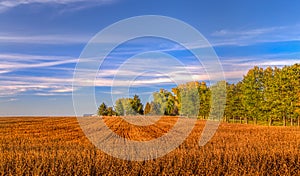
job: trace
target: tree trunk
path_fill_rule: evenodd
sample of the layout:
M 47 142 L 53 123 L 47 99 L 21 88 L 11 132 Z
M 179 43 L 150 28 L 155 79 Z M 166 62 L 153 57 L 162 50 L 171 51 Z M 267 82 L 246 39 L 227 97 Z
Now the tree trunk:
M 235 123 L 235 117 L 233 117 L 233 123 Z
M 298 128 L 300 125 L 300 117 L 298 115 Z
M 256 126 L 257 122 L 257 118 L 254 118 L 254 123 Z
M 272 126 L 272 121 L 274 120 L 270 119 L 269 120 L 269 126 Z
M 248 124 L 247 117 L 244 117 L 245 124 Z
M 240 124 L 242 124 L 242 117 L 240 117 Z
M 286 117 L 284 115 L 283 120 L 283 126 L 286 126 Z
M 293 118 L 291 118 L 291 126 L 293 126 Z

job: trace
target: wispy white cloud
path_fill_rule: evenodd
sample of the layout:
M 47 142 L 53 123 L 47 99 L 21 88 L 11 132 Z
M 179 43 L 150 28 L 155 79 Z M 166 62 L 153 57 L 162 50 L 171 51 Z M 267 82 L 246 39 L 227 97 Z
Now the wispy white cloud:
M 33 91 L 37 91 L 43 89 L 48 87 L 44 85 L 39 85 L 32 83 L 27 83 L 21 84 L 17 82 L 15 82 L 11 84 L 4 84 L 6 83 L 5 81 L 1 81 L 0 86 L 1 84 L 0 91 L 0 97 L 9 97 L 17 95 L 21 93 L 23 93 L 30 90 Z
M 230 36 L 234 36 L 238 35 L 243 36 L 247 36 L 251 37 L 259 35 L 268 33 L 279 30 L 287 28 L 282 26 L 281 27 L 277 27 L 261 28 L 246 30 L 231 31 L 223 29 L 218 31 L 213 32 L 212 35 L 213 36 L 226 36 L 226 37 Z
M 0 98 L 0 103 L 4 103 L 16 101 L 19 99 L 16 98 L 8 98 L 1 100 Z
M 74 64 L 77 62 L 77 58 L 73 58 L 68 56 L 52 56 L 34 55 L 22 54 L 6 53 L 2 53 L 0 56 L 0 97 L 6 97 L 29 93 L 33 95 L 36 93 L 41 94 L 57 95 L 64 93 L 72 93 L 72 75 L 74 68 L 67 68 L 70 70 L 59 70 L 63 64 Z M 30 74 L 20 75 L 15 71 L 26 71 Z M 34 72 L 36 69 L 40 69 L 39 74 L 33 74 L 37 76 L 33 76 L 30 72 Z M 47 73 L 46 75 L 43 75 L 43 71 Z M 51 75 L 51 71 L 56 74 Z
M 292 65 L 300 62 L 300 52 L 289 52 L 287 53 L 278 53 L 274 54 L 270 53 L 266 54 L 256 54 L 245 56 L 241 56 L 221 57 L 222 62 L 223 66 L 231 66 L 231 69 L 237 69 L 241 66 L 248 66 L 252 67 L 256 65 L 277 66 L 288 65 Z
M 65 86 L 61 87 L 55 87 L 57 88 L 48 92 L 52 93 L 63 93 L 72 92 L 73 91 L 73 87 L 69 86 Z
M 218 46 L 235 45 L 240 46 L 251 45 L 259 43 L 270 42 L 274 42 L 291 41 L 300 40 L 300 24 L 295 24 L 297 25 L 283 26 L 267 27 L 263 28 L 245 29 L 232 30 L 224 29 L 211 33 L 210 40 L 213 46 Z
M 109 4 L 113 2 L 115 2 L 115 0 L 2 0 L 4 1 L 0 1 L 0 12 L 3 12 L 12 8 L 22 5 L 38 4 L 47 5 L 55 4 L 58 5 L 64 5 L 64 6 L 68 5 L 77 4 L 82 6 L 71 7 L 74 9 L 78 10 L 89 7 L 103 5 Z M 90 5 L 87 5 L 87 3 L 90 3 Z
M 64 77 L 43 77 L 25 76 L 21 76 L 12 78 L 0 77 L 0 97 L 9 97 L 21 94 L 25 94 L 28 92 L 32 95 L 44 96 L 67 95 L 71 95 L 73 88 L 72 86 L 73 80 L 72 76 Z M 152 75 L 152 77 L 134 80 L 126 79 L 117 79 L 101 77 L 95 79 L 85 80 L 77 80 L 78 82 L 82 81 L 81 87 L 90 86 L 103 87 L 118 86 L 122 87 L 127 86 L 132 87 L 146 86 L 169 85 L 174 85 L 175 83 L 172 77 L 176 76 L 177 81 L 181 79 L 183 83 L 186 79 L 187 73 L 179 73 L 174 71 L 173 73 L 170 73 L 171 78 L 163 74 Z M 233 60 L 224 63 L 225 70 L 224 72 L 226 79 L 231 80 L 240 80 L 246 74 L 248 69 L 254 66 L 251 61 L 247 62 L 239 63 Z M 284 63 L 280 61 L 263 61 L 259 63 L 255 61 L 255 65 L 262 66 L 275 66 L 288 63 L 292 64 L 299 61 L 291 60 Z M 192 78 L 199 81 L 208 80 L 211 78 L 205 73 L 192 72 Z M 109 75 L 112 76 L 113 70 L 104 70 L 101 72 L 105 75 Z M 131 74 L 139 75 L 139 72 L 131 72 Z M 197 68 L 193 65 L 193 69 L 197 70 Z M 124 76 L 126 76 L 126 72 L 123 72 Z M 199 70 L 203 68 L 200 65 Z M 76 89 L 79 87 L 75 87 L 75 91 Z M 218 74 L 223 74 L 221 73 L 215 73 Z
M 256 55 L 237 57 L 239 56 L 231 57 L 223 57 L 222 59 L 222 63 L 226 79 L 231 80 L 240 81 L 243 77 L 243 75 L 247 74 L 248 70 L 254 67 L 255 66 L 257 66 L 265 68 L 269 66 L 274 67 L 281 67 L 287 65 L 292 65 L 298 63 L 300 63 L 300 53 L 287 53 L 283 54 L 277 54 L 279 55 L 273 54 Z
M 238 63 L 234 64 L 238 67 L 239 66 L 248 66 L 246 67 L 252 66 L 250 67 L 257 66 L 265 67 L 268 66 L 275 66 L 279 67 L 281 66 L 292 65 L 296 63 L 300 63 L 300 58 L 298 59 L 285 58 L 283 59 L 278 60 L 274 59 L 267 59 L 259 61 L 255 60 L 245 62 L 241 63 Z
M 227 29 L 223 29 L 216 31 L 212 32 L 210 36 L 207 37 L 210 43 L 203 42 L 197 41 L 190 41 L 186 43 L 182 43 L 183 46 L 187 46 L 190 49 L 199 49 L 220 46 L 226 46 L 230 45 L 239 46 L 245 46 L 252 45 L 260 43 L 275 42 L 280 42 L 300 40 L 300 24 L 294 24 L 296 25 L 284 26 L 265 27 L 259 28 L 255 28 L 249 29 L 249 28 L 233 30 Z M 157 43 L 155 46 L 157 51 L 163 51 L 161 52 L 170 51 L 177 51 L 186 50 L 185 48 L 177 44 L 168 44 L 166 45 L 162 44 L 158 50 L 157 47 Z M 98 43 L 113 43 L 121 39 L 127 38 L 123 35 L 119 34 L 114 36 L 106 36 L 98 40 L 94 40 L 93 42 Z M 135 48 L 129 48 L 128 53 L 132 51 L 147 49 L 151 48 L 145 39 L 146 45 L 135 46 Z
M 208 38 L 212 46 L 228 46 L 226 45 L 244 46 L 267 42 L 274 42 L 291 41 L 300 40 L 300 25 L 298 24 L 296 25 L 286 26 L 268 27 L 264 28 L 244 29 L 235 30 L 223 29 L 218 31 L 214 31 Z M 54 44 L 58 45 L 73 44 L 86 44 L 93 37 L 92 35 L 80 34 L 73 35 L 67 34 L 40 34 L 36 35 L 28 34 L 21 34 L 2 31 L 0 34 L 0 43 L 35 44 Z M 118 35 L 113 36 L 106 36 L 101 38 L 101 40 L 95 40 L 92 42 L 99 42 L 102 44 L 110 43 L 114 43 L 120 39 L 126 38 L 126 36 Z M 147 43 L 142 43 L 143 45 L 136 46 L 120 52 L 120 53 L 125 54 L 130 54 L 137 50 L 141 51 L 147 49 L 151 49 Z M 184 48 L 174 44 L 172 45 L 162 46 L 158 51 L 175 51 L 184 50 Z M 187 43 L 183 43 L 191 49 L 212 47 L 208 44 L 204 44 L 200 45 L 197 41 Z
M 260 65 L 263 66 L 281 66 L 292 65 L 296 63 L 300 63 L 300 59 L 290 59 L 289 58 L 282 60 L 266 61 L 261 63 Z
M 26 34 L 28 35 L 21 34 L 23 35 L 5 32 L 2 32 L 1 34 L 0 32 L 0 43 L 4 43 L 6 44 L 10 43 L 23 44 L 55 44 L 59 45 L 74 44 L 78 44 L 87 43 L 92 36 L 84 35 L 70 35 L 66 34 L 48 35 L 49 34 L 42 35 L 38 35 Z
M 13 70 L 21 69 L 36 68 L 47 67 L 59 65 L 71 63 L 76 63 L 77 59 L 72 59 L 70 60 L 58 61 L 44 62 L 32 64 L 19 63 L 13 62 L 0 63 L 0 68 L 3 69 L 10 70 L 15 69 Z
M 46 60 L 44 61 L 49 60 L 55 60 L 59 59 L 63 60 L 68 59 L 71 57 L 65 56 L 55 56 L 39 55 L 32 55 L 26 54 L 10 53 L 0 53 L 0 59 L 9 60 Z
M 62 65 L 64 64 L 77 63 L 78 59 L 66 56 L 47 56 L 37 55 L 17 54 L 9 54 L 5 53 L 7 54 L 0 54 L 0 74 L 2 74 L 12 72 L 16 70 L 35 68 L 52 67 Z
M 60 95 L 63 93 L 71 93 L 73 89 L 72 88 L 72 83 L 73 79 L 71 78 L 60 78 L 42 77 L 26 76 L 22 76 L 10 78 L 0 76 L 0 97 L 8 97 L 15 96 L 21 94 L 25 94 L 29 92 L 30 92 L 30 95 Z
M 88 86 L 92 84 L 96 86 L 102 87 L 105 86 L 119 86 L 123 87 L 124 86 L 128 87 L 135 86 L 148 86 L 160 84 L 174 84 L 172 80 L 170 78 L 154 77 L 150 79 L 136 80 L 130 81 L 132 80 L 121 80 L 107 79 L 103 78 L 95 80 L 96 81 L 91 81 L 91 84 L 84 84 Z M 85 83 L 87 83 L 86 81 Z
M 40 75 L 38 76 L 27 75 L 3 74 L 6 73 L 12 73 L 17 70 L 37 68 L 42 68 L 46 71 L 50 68 L 59 70 L 61 64 L 72 63 L 76 63 L 78 60 L 67 56 L 43 56 L 35 55 L 9 54 L 0 54 L 0 97 L 10 97 L 21 94 L 26 94 L 42 96 L 67 95 L 71 94 L 73 90 L 72 86 L 73 80 L 73 72 L 75 68 L 68 67 L 60 70 L 62 74 L 57 74 L 49 76 Z M 76 80 L 83 83 L 79 86 L 95 86 L 99 87 L 116 86 L 146 86 L 169 85 L 175 85 L 174 78 L 178 81 L 186 82 L 188 77 L 200 81 L 213 79 L 207 75 L 203 66 L 189 63 L 183 64 L 177 63 L 167 58 L 157 58 L 154 60 L 144 57 L 140 58 L 138 57 L 126 63 L 118 69 L 106 68 L 99 71 L 95 78 L 92 70 L 87 69 L 83 70 L 79 70 L 89 79 Z M 222 63 L 226 79 L 233 80 L 240 80 L 247 71 L 255 65 L 264 67 L 269 66 L 273 66 L 290 65 L 296 63 L 300 63 L 300 59 L 291 57 L 292 55 L 299 56 L 299 53 L 294 53 L 291 55 L 287 54 L 275 55 L 262 55 L 242 57 L 221 58 Z M 222 73 L 214 73 L 217 75 Z M 64 69 L 68 71 L 66 73 Z

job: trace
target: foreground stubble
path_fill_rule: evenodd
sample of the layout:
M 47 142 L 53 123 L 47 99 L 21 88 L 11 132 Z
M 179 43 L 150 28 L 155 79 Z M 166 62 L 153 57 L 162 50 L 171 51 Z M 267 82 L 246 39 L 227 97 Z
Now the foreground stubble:
M 198 121 L 195 128 L 186 141 L 175 150 L 165 156 L 158 159 L 140 162 L 126 161 L 114 158 L 95 148 L 84 135 L 77 122 L 76 118 L 59 117 L 53 118 L 40 117 L 32 118 L 0 118 L 0 175 L 300 175 L 300 129 L 296 127 L 271 127 L 240 124 L 229 124 L 225 123 L 221 124 L 213 139 L 203 147 L 199 147 L 197 144 L 206 121 Z M 175 117 L 164 117 L 154 125 L 144 127 L 131 125 L 126 122 L 116 118 L 106 117 L 105 121 L 108 126 L 119 135 L 134 140 L 142 141 L 154 139 L 168 132 L 178 118 Z

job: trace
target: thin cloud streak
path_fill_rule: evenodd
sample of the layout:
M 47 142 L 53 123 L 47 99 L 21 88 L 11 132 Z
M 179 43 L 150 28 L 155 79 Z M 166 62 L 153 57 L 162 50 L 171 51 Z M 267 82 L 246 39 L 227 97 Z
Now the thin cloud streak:
M 73 90 L 73 89 L 71 85 L 72 79 L 66 79 L 60 78 L 62 79 L 55 78 L 57 79 L 43 77 L 45 78 L 40 78 L 38 82 L 35 77 L 25 77 L 22 82 L 21 78 L 17 78 L 16 80 L 6 81 L 1 81 L 0 84 L 1 85 L 0 90 L 0 97 L 7 97 L 16 96 L 21 94 L 25 94 L 29 93 L 31 95 L 36 95 L 40 94 L 47 95 L 60 95 L 63 93 L 68 93 L 70 94 Z M 64 82 L 62 81 L 65 80 Z
M 59 69 L 61 64 L 70 63 L 76 63 L 77 59 L 65 56 L 58 57 L 56 56 L 42 56 L 15 54 L 1 54 L 0 58 L 4 60 L 0 62 L 2 70 L 0 68 L 0 97 L 9 97 L 26 94 L 41 96 L 71 95 L 73 89 L 72 86 L 73 81 L 72 68 L 67 68 L 70 74 L 64 74 L 63 77 L 55 75 L 49 77 L 29 76 L 1 75 L 1 73 L 13 72 L 16 69 L 25 69 L 50 67 L 52 69 Z M 138 68 L 136 67 L 141 64 L 133 62 L 129 67 L 138 69 L 130 69 L 129 72 L 125 70 L 105 69 L 98 73 L 96 79 L 87 80 L 83 80 L 81 86 L 88 86 L 105 87 L 113 85 L 116 86 L 128 86 L 128 85 L 137 87 L 142 86 L 167 85 L 176 84 L 164 73 L 156 73 L 146 72 L 141 75 L 141 71 L 144 68 Z M 275 58 L 279 55 L 262 55 L 258 56 L 222 58 L 222 63 L 226 79 L 231 80 L 240 80 L 246 74 L 247 70 L 256 65 L 264 67 L 269 66 L 274 66 L 291 65 L 295 63 L 300 63 L 300 59 L 296 59 L 288 58 L 288 54 L 282 54 L 279 58 Z M 168 70 L 170 77 L 175 77 L 179 80 L 186 80 L 186 76 L 192 76 L 193 79 L 199 81 L 205 81 L 210 80 L 204 69 L 201 65 L 197 66 L 187 64 L 185 67 L 190 73 L 179 71 L 180 65 L 175 65 L 174 68 L 165 68 Z M 142 78 L 131 82 L 125 78 L 142 75 Z M 85 74 L 93 73 L 92 71 L 87 69 L 82 72 Z M 22 59 L 20 59 L 23 55 L 29 63 L 23 63 Z M 114 80 L 113 77 L 117 73 L 120 77 Z M 150 59 L 148 64 L 145 60 L 146 65 L 151 64 Z M 300 53 L 292 53 L 294 56 Z M 215 73 L 217 75 L 223 73 Z
M 73 81 L 72 77 L 68 78 L 31 77 L 17 77 L 6 82 L 3 77 L 0 77 L 0 80 L 4 80 L 4 81 L 0 81 L 0 97 L 9 97 L 14 96 L 28 92 L 36 92 L 31 94 L 35 95 L 48 96 L 52 96 L 64 94 L 65 96 L 67 92 L 70 96 L 73 89 L 72 85 Z M 124 86 L 135 86 L 133 87 L 145 86 L 170 85 L 175 84 L 172 79 L 167 77 L 163 77 L 165 75 L 156 75 L 161 77 L 150 77 L 146 79 L 142 79 L 134 81 L 129 81 L 125 79 L 120 80 L 109 78 L 103 78 L 101 77 L 94 80 L 76 80 L 83 83 L 79 85 L 83 87 L 88 86 L 104 87 L 117 86 L 123 87 Z M 240 80 L 246 74 L 248 69 L 251 67 L 251 63 L 235 63 L 233 59 L 232 62 L 227 62 L 225 67 L 233 67 L 236 69 L 224 69 L 224 72 L 226 79 L 233 80 Z M 209 80 L 208 75 L 204 74 L 198 74 L 194 73 L 190 76 L 192 76 L 194 80 L 200 81 L 204 81 Z M 254 65 L 263 66 L 272 66 L 284 64 L 281 62 L 271 61 L 267 62 L 263 60 L 261 63 L 257 63 Z M 186 76 L 186 73 L 177 73 L 177 79 L 181 78 L 184 80 Z M 103 74 L 110 75 L 113 71 L 108 69 L 106 74 L 104 69 Z M 300 62 L 300 60 L 292 60 L 288 63 Z M 193 69 L 197 69 L 194 66 Z M 215 73 L 218 74 L 223 74 L 221 73 Z M 201 67 L 198 68 L 201 69 Z M 172 73 L 169 74 L 172 75 Z
M 31 61 L 40 60 L 46 61 L 49 60 L 55 60 L 59 59 L 62 60 L 69 59 L 72 57 L 66 56 L 56 56 L 40 55 L 31 55 L 27 54 L 11 53 L 0 53 L 0 59 L 3 59 L 11 61 L 29 60 Z
M 95 6 L 106 5 L 115 2 L 115 0 L 4 0 L 0 2 L 0 14 L 2 11 L 2 13 L 13 8 L 17 7 L 17 6 L 34 4 L 49 5 L 54 5 L 52 4 L 64 6 L 65 7 L 69 5 L 78 5 L 74 7 L 70 7 L 74 10 L 79 10 Z M 94 5 L 85 5 L 88 3 L 92 3 Z
M 60 34 L 52 35 L 48 34 L 40 35 L 30 35 L 32 34 L 25 35 L 15 34 L 2 32 L 1 34 L 0 32 L 0 43 L 6 44 L 10 43 L 17 44 L 35 44 L 62 45 L 79 44 L 83 44 L 88 42 L 92 36 L 87 35 L 83 35 L 77 34 L 79 35 Z
M 297 25 L 285 26 L 280 26 L 261 28 L 252 29 L 238 30 L 230 30 L 224 29 L 211 33 L 210 38 L 210 40 L 213 46 L 226 46 L 230 45 L 237 46 L 247 46 L 257 44 L 259 43 L 278 42 L 293 41 L 300 40 L 300 24 L 295 24 Z
M 13 72 L 17 70 L 23 70 L 35 68 L 58 67 L 57 66 L 65 64 L 73 64 L 77 63 L 78 59 L 77 58 L 73 58 L 66 56 L 43 56 L 35 55 L 9 54 L 0 54 L 0 75 L 3 74 Z
M 17 101 L 20 99 L 14 98 L 7 98 L 9 99 L 0 100 L 0 103 L 5 103 Z M 1 99 L 1 95 L 0 97 Z
M 218 31 L 213 32 L 212 35 L 213 36 L 220 37 L 237 36 L 235 35 L 248 36 L 255 36 L 268 33 L 279 30 L 284 29 L 288 28 L 287 27 L 281 26 L 282 27 L 277 27 L 261 28 L 246 30 L 235 31 L 231 31 L 223 29 Z
M 73 60 L 56 61 L 48 62 L 44 62 L 33 64 L 17 63 L 9 62 L 11 63 L 4 63 L 0 64 L 1 69 L 13 69 L 15 70 L 20 69 L 37 68 L 47 67 L 59 65 L 71 63 L 76 63 L 77 61 L 77 59 L 71 59 Z

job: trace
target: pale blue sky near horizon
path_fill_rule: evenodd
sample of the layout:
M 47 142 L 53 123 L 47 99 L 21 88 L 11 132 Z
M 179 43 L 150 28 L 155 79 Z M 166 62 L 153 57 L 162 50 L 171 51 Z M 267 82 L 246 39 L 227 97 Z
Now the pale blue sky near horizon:
M 233 83 L 239 81 L 248 70 L 256 65 L 261 67 L 291 65 L 300 62 L 300 1 L 292 0 L 286 1 L 256 0 L 250 1 L 230 0 L 226 1 L 208 0 L 175 1 L 171 0 L 159 1 L 118 0 L 0 0 L 0 116 L 22 116 L 43 115 L 47 116 L 74 115 L 72 96 L 72 85 L 74 69 L 79 56 L 87 43 L 93 36 L 106 27 L 121 20 L 131 17 L 143 15 L 159 15 L 171 17 L 183 21 L 192 26 L 202 33 L 212 45 L 220 59 L 227 81 Z M 104 66 L 103 75 L 107 75 L 96 88 L 97 103 L 104 101 L 108 104 L 112 104 L 109 99 L 110 90 L 109 83 L 121 59 L 126 58 L 127 54 L 115 54 Z M 140 77 L 141 82 L 147 80 L 147 86 L 139 86 L 132 89 L 132 93 L 139 93 L 143 99 L 143 102 L 148 101 L 150 92 L 163 88 L 170 89 L 173 85 L 161 75 Z M 128 51 L 139 51 L 155 49 L 159 47 L 163 49 L 174 48 L 174 43 L 163 42 L 159 40 L 144 39 L 137 45 L 133 42 L 119 48 L 120 53 Z M 195 65 L 189 54 L 176 49 L 171 51 L 173 55 L 178 56 L 183 63 L 193 71 L 194 77 L 201 81 L 206 81 L 204 73 L 200 66 Z M 93 113 L 97 110 L 87 108 L 85 113 Z M 161 42 L 165 45 L 156 45 Z

